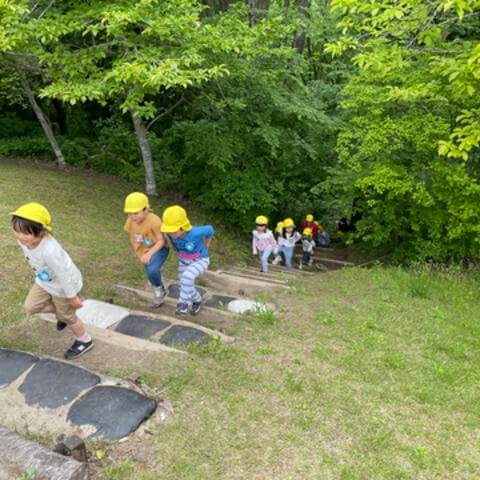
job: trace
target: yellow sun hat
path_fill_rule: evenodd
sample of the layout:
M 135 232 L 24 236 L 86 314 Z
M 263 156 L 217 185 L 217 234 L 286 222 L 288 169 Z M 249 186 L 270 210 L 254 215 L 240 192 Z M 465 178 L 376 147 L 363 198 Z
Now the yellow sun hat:
M 307 227 L 303 231 L 303 235 L 308 236 L 308 237 L 312 236 L 312 229 Z
M 260 215 L 261 216 L 257 216 L 255 222 L 258 225 L 267 225 L 268 223 L 268 218 L 266 216 Z
M 126 213 L 137 213 L 149 207 L 149 202 L 148 197 L 144 194 L 140 192 L 133 192 L 127 196 L 125 200 L 124 211 Z
M 167 233 L 171 233 L 181 230 L 187 231 L 191 230 L 192 226 L 187 216 L 185 209 L 177 205 L 173 205 L 175 206 L 168 207 L 163 213 L 161 229 L 161 232 Z
M 314 220 L 314 216 L 312 214 L 308 214 L 306 217 L 306 221 L 309 222 L 315 221 Z
M 284 228 L 293 227 L 295 227 L 295 224 L 292 218 L 286 218 L 283 223 L 284 224 Z
M 10 215 L 15 216 L 38 223 L 42 225 L 46 230 L 51 231 L 52 230 L 51 223 L 51 216 L 48 210 L 41 204 L 34 202 L 23 205 L 13 212 L 10 212 Z
M 275 229 L 275 233 L 280 233 L 281 231 L 284 227 L 284 222 L 278 222 Z

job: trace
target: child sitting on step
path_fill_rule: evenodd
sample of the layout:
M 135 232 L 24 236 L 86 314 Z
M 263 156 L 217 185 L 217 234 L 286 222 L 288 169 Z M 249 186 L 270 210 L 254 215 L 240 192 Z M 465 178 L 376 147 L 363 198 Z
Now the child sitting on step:
M 74 342 L 64 355 L 66 359 L 75 359 L 90 350 L 94 345 L 91 337 L 87 334 L 83 322 L 76 316 L 76 310 L 82 307 L 82 302 L 79 295 L 83 282 L 81 273 L 68 254 L 51 234 L 51 216 L 47 209 L 39 203 L 27 203 L 10 214 L 15 237 L 34 273 L 35 281 L 28 294 L 24 304 L 24 309 L 28 315 L 40 313 L 55 313 L 57 321 L 57 330 L 61 331 L 68 326 L 76 338 Z
M 276 252 L 277 247 L 277 243 L 272 233 L 268 228 L 268 217 L 261 215 L 256 218 L 255 225 L 255 229 L 252 233 L 252 251 L 253 255 L 259 254 L 261 265 L 261 271 L 264 273 L 268 273 L 269 266 L 268 261 L 271 254 Z
M 129 234 L 132 247 L 140 262 L 143 264 L 147 277 L 153 288 L 154 293 L 151 305 L 152 308 L 157 308 L 162 304 L 166 296 L 166 290 L 164 286 L 161 274 L 161 268 L 167 259 L 169 252 L 164 236 L 161 232 L 161 226 L 162 222 L 158 216 L 154 214 L 150 208 L 148 197 L 144 194 L 139 192 L 135 192 L 128 195 L 125 200 L 124 212 L 128 214 L 128 218 L 124 226 L 124 230 Z
M 295 245 L 300 239 L 301 241 L 301 236 L 297 230 L 293 220 L 290 218 L 288 218 L 283 221 L 284 227 L 278 239 L 278 252 L 276 257 L 273 262 L 276 266 L 281 260 L 281 254 L 283 253 L 285 260 L 287 271 L 292 271 L 292 259 L 294 251 Z
M 313 252 L 315 245 L 315 241 L 313 240 L 312 229 L 308 228 L 303 229 L 302 242 L 302 258 L 300 262 L 299 268 L 302 269 L 304 265 L 311 266 L 313 263 Z
M 190 315 L 196 315 L 200 312 L 202 301 L 201 293 L 195 288 L 195 281 L 197 277 L 203 275 L 208 268 L 210 261 L 208 250 L 215 232 L 211 225 L 199 226 L 192 226 L 187 216 L 186 211 L 181 207 L 176 205 L 168 208 L 164 211 L 161 231 L 167 235 L 178 255 L 179 262 L 178 265 L 180 285 L 180 294 L 175 313 L 178 315 L 185 315 L 190 311 Z

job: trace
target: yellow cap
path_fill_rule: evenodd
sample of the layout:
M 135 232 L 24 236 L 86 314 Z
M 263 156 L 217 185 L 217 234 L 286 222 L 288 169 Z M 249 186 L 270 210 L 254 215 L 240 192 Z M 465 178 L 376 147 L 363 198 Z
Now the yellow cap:
M 318 221 L 314 221 L 314 222 L 317 226 L 321 226 L 320 225 Z
M 295 224 L 293 220 L 294 219 L 288 218 L 284 220 L 283 225 L 284 223 L 284 228 L 293 227 L 295 227 Z
M 312 236 L 312 229 L 307 227 L 303 231 L 303 235 L 308 236 Z
M 257 216 L 256 219 L 255 223 L 258 225 L 267 225 L 268 223 L 268 218 L 266 216 L 260 215 L 261 216 Z
M 48 210 L 42 205 L 38 203 L 33 202 L 24 205 L 20 207 L 15 211 L 9 213 L 12 215 L 41 224 L 44 228 L 50 231 L 52 230 L 51 223 L 51 216 Z
M 281 231 L 284 227 L 284 223 L 282 222 L 278 222 L 276 226 L 275 231 L 276 233 L 280 233 Z
M 308 214 L 306 217 L 306 221 L 310 222 L 314 221 L 314 216 L 312 214 Z
M 140 192 L 133 192 L 126 197 L 125 201 L 124 212 L 127 213 L 136 213 L 140 212 L 149 206 L 149 202 L 148 197 L 144 194 Z
M 192 227 L 187 216 L 185 209 L 180 206 L 176 205 L 167 208 L 164 212 L 162 220 L 161 231 L 165 233 L 172 233 L 180 230 L 189 231 Z

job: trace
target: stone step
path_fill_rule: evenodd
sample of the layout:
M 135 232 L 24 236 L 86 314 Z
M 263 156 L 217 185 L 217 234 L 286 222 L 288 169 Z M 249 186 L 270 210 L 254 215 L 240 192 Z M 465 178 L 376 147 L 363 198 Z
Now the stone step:
M 61 433 L 76 434 L 83 438 L 94 438 L 108 440 L 118 440 L 135 431 L 141 423 L 152 415 L 157 408 L 157 402 L 132 388 L 127 388 L 124 382 L 118 379 L 102 376 L 71 363 L 43 356 L 7 349 L 0 349 L 0 424 L 16 431 L 43 436 L 55 436 Z
M 279 286 L 288 286 L 289 282 L 288 279 L 279 278 L 284 276 L 282 272 L 281 274 L 275 273 L 263 273 L 259 271 L 255 271 L 242 268 L 233 268 L 228 270 L 220 270 L 219 273 L 226 275 L 230 275 L 242 277 L 248 279 L 259 280 L 259 281 Z
M 176 346 L 187 346 L 192 343 L 203 344 L 210 338 L 218 338 L 224 343 L 232 343 L 235 339 L 217 331 L 169 314 L 130 310 L 119 306 L 95 300 L 88 299 L 83 302 L 85 307 L 79 310 L 80 317 L 87 327 L 92 336 L 108 343 L 136 350 L 144 350 L 177 353 L 182 352 Z M 54 314 L 40 314 L 39 317 L 45 320 L 56 322 Z M 138 291 L 141 295 L 152 296 L 150 292 Z M 107 323 L 101 313 L 105 311 L 109 318 Z
M 290 288 L 287 282 L 272 281 L 271 279 L 256 274 L 246 273 L 240 273 L 227 270 L 209 271 L 203 275 L 202 280 L 207 287 L 218 291 L 222 291 L 240 298 L 247 297 L 255 298 L 257 295 L 272 294 L 279 289 L 286 289 Z

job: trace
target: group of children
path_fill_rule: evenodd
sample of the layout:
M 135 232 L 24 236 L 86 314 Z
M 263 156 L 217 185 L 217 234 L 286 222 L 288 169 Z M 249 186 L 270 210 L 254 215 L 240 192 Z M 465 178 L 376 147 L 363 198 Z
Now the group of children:
M 176 315 L 196 314 L 200 312 L 202 301 L 201 295 L 195 287 L 195 279 L 206 271 L 209 265 L 209 247 L 215 231 L 211 225 L 199 226 L 192 226 L 184 209 L 177 205 L 171 206 L 164 211 L 161 219 L 151 211 L 148 196 L 138 191 L 126 196 L 124 210 L 128 217 L 123 229 L 128 233 L 133 250 L 144 267 L 147 277 L 153 288 L 152 307 L 159 307 L 163 302 L 167 294 L 160 271 L 170 252 L 169 243 L 178 255 L 178 271 L 180 283 L 180 294 L 176 309 Z M 54 313 L 57 320 L 57 330 L 61 331 L 68 326 L 75 337 L 75 341 L 63 356 L 68 359 L 75 359 L 93 348 L 94 343 L 75 311 L 83 306 L 80 294 L 83 284 L 81 273 L 68 254 L 52 235 L 51 215 L 43 205 L 33 202 L 22 206 L 10 214 L 15 237 L 34 273 L 35 282 L 25 300 L 24 307 L 27 314 Z
M 302 226 L 302 234 L 298 231 L 294 221 L 290 217 L 278 223 L 273 233 L 268 227 L 269 221 L 267 217 L 262 215 L 257 217 L 255 223 L 255 230 L 253 230 L 252 247 L 253 255 L 259 255 L 261 263 L 261 271 L 267 273 L 269 268 L 269 259 L 271 255 L 275 256 L 272 263 L 275 265 L 279 264 L 283 258 L 288 271 L 292 271 L 292 262 L 295 246 L 299 242 L 301 242 L 303 254 L 298 268 L 303 268 L 303 265 L 312 265 L 313 261 L 313 252 L 316 245 L 327 246 L 330 242 L 328 234 L 323 228 L 319 222 L 314 219 L 313 215 L 308 214 Z

